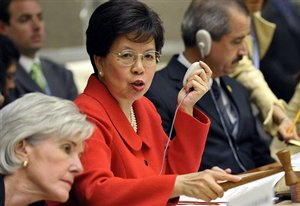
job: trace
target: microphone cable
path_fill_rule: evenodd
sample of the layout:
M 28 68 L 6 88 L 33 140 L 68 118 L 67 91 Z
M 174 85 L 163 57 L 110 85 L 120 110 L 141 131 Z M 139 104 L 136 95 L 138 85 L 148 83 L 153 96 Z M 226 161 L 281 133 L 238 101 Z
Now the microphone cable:
M 168 138 L 168 140 L 165 147 L 162 160 L 162 164 L 161 169 L 159 173 L 159 175 L 161 175 L 165 164 L 166 155 L 168 146 L 169 146 L 171 139 L 172 131 L 173 133 L 174 124 L 177 114 L 178 110 L 182 103 L 188 95 L 190 93 L 188 92 L 177 106 L 173 117 L 172 122 L 169 133 Z
M 233 141 L 229 132 L 226 126 L 225 121 L 223 118 L 222 114 L 219 107 L 217 103 L 217 101 L 214 95 L 212 90 L 210 89 L 209 91 L 211 95 L 213 101 L 219 117 L 221 122 L 221 124 L 223 128 L 228 141 L 230 147 L 233 154 L 234 158 L 236 161 L 238 165 L 244 172 L 247 171 L 246 167 L 244 165 L 240 159 L 240 158 L 235 148 Z M 226 112 L 225 110 L 224 112 Z

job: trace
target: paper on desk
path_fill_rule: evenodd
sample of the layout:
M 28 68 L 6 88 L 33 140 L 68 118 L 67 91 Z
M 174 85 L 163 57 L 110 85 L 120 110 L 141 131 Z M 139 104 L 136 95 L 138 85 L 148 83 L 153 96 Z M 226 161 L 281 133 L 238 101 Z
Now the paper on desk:
M 230 200 L 235 198 L 243 193 L 245 193 L 260 185 L 265 183 L 269 183 L 270 181 L 274 184 L 272 186 L 274 187 L 277 182 L 284 176 L 284 172 L 280 172 L 280 173 L 275 174 L 268 177 L 263 178 L 256 181 L 251 182 L 234 188 L 230 189 L 223 194 L 225 195 L 221 198 L 216 198 L 218 199 L 211 201 L 214 202 L 229 202 Z M 180 196 L 180 200 L 178 201 L 194 201 L 203 202 L 203 200 L 200 200 L 198 199 L 185 196 Z
M 223 194 L 225 195 L 221 198 L 217 198 L 217 199 L 210 202 L 229 202 L 232 198 L 236 198 L 236 196 L 238 196 L 242 193 L 246 192 L 259 185 L 265 182 L 268 183 L 270 180 L 273 184 L 273 188 L 279 180 L 284 176 L 284 172 L 282 172 L 263 178 L 240 186 L 230 189 Z M 291 156 L 291 163 L 294 171 L 300 171 L 300 153 L 298 153 Z M 205 202 L 202 200 L 185 196 L 180 196 L 180 198 L 179 202 L 182 201 L 201 202 Z
M 300 152 L 298 153 L 297 153 L 291 156 L 291 163 L 294 171 L 300 171 Z
M 298 146 L 300 147 L 300 140 L 290 139 L 292 140 L 288 140 L 288 143 L 293 145 Z
M 242 206 L 240 205 L 249 206 L 273 206 L 274 194 L 273 188 L 273 184 L 272 180 L 268 181 L 258 181 L 259 185 L 256 186 L 258 187 L 253 187 L 247 191 L 244 191 L 244 190 L 233 198 L 232 197 L 228 203 L 228 206 Z

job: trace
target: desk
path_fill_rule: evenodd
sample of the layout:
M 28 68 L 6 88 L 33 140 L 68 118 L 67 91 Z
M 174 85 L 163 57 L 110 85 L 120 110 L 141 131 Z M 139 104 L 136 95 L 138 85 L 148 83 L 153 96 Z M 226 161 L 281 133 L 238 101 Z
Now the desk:
M 286 187 L 285 182 L 283 177 L 282 179 L 283 172 L 269 176 L 259 180 L 260 181 L 254 181 L 244 185 L 237 187 L 231 189 L 225 192 L 223 197 L 215 200 L 216 201 L 221 201 L 216 203 L 212 202 L 201 202 L 201 200 L 184 196 L 180 197 L 181 202 L 177 205 L 183 205 L 187 206 L 198 205 L 224 206 L 228 206 L 227 202 L 232 200 L 235 205 L 241 205 L 246 199 L 244 200 L 245 194 L 258 198 L 252 198 L 248 201 L 253 201 L 262 200 L 262 198 L 268 198 L 268 204 L 272 204 L 271 198 L 272 194 L 272 190 L 279 186 L 282 184 L 284 187 L 280 188 L 281 192 L 279 193 L 276 192 L 276 197 L 282 201 L 274 205 L 276 206 L 279 205 L 283 205 L 300 206 L 300 203 L 292 203 L 290 199 L 290 194 L 289 187 Z M 276 186 L 274 187 L 274 182 L 277 182 Z M 258 185 L 257 183 L 263 183 Z M 260 194 L 265 194 L 265 196 L 263 195 Z M 239 198 L 238 196 L 243 197 Z M 258 168 L 261 169 L 263 168 Z
M 279 177 L 277 178 L 282 178 L 280 180 L 276 178 L 276 181 L 273 183 L 277 183 L 274 188 L 273 188 L 276 194 L 278 194 L 282 195 L 283 201 L 280 202 L 276 204 L 273 205 L 278 206 L 284 205 L 289 206 L 300 206 L 300 203 L 292 203 L 289 196 L 290 192 L 290 188 L 286 186 L 285 182 L 281 175 L 283 175 L 283 174 L 273 174 Z M 224 202 L 226 203 L 218 203 L 208 202 L 210 203 L 202 202 L 202 203 L 198 200 L 194 198 L 188 198 L 190 197 L 181 196 L 184 197 L 179 199 L 185 202 L 177 205 L 181 205 L 189 206 L 196 205 L 213 205 L 218 206 L 223 205 L 221 206 L 226 206 L 230 198 L 225 199 L 227 198 L 222 199 L 222 198 L 218 201 Z M 276 163 L 271 164 L 260 167 L 246 172 L 241 174 L 243 174 L 253 172 L 265 171 L 280 166 L 280 162 L 276 162 Z M 298 168 L 297 171 L 300 171 L 300 153 L 292 156 L 292 165 L 295 170 L 294 166 L 295 167 Z M 233 191 L 232 195 L 233 194 L 242 194 L 238 192 L 240 191 Z M 250 186 L 248 187 L 253 189 L 254 188 Z M 234 189 L 238 189 L 238 187 L 236 188 L 232 188 Z M 269 186 L 266 188 L 270 188 Z M 229 192 L 228 190 L 227 193 Z M 243 198 L 242 201 L 244 200 Z
M 277 204 L 276 205 L 276 206 L 279 205 L 292 206 L 300 206 L 300 203 L 293 203 L 289 200 L 286 200 L 281 202 Z
M 187 204 L 180 204 L 179 202 L 178 206 L 182 205 L 187 206 L 194 206 L 192 205 L 205 206 L 209 205 L 212 206 L 216 206 L 225 205 L 223 206 L 228 205 L 224 203 L 220 204 L 213 204 L 212 202 L 210 203 L 205 203 L 201 204 L 200 202 L 198 203 L 194 202 L 196 203 L 189 203 L 191 204 L 185 203 Z M 300 206 L 300 203 L 293 203 L 289 200 L 286 200 L 279 203 L 273 205 L 275 206 Z

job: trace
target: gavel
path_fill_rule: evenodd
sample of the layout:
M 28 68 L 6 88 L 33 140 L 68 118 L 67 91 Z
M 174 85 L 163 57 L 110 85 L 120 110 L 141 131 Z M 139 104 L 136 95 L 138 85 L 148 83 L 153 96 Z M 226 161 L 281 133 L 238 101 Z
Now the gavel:
M 267 177 L 280 172 L 283 171 L 285 172 L 285 181 L 287 186 L 290 186 L 296 184 L 300 182 L 300 180 L 292 168 L 290 154 L 289 150 L 284 149 L 276 153 L 277 156 L 281 164 L 281 165 L 270 169 L 256 172 L 242 173 L 242 179 L 238 182 L 225 182 L 220 184 L 222 187 L 224 191 L 242 185 L 262 178 Z

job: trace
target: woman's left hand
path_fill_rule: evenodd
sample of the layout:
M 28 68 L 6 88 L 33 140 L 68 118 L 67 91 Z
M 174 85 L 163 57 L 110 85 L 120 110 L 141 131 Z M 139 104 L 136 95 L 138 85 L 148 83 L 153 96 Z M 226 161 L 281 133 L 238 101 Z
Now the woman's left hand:
M 197 70 L 187 79 L 187 83 L 184 86 L 180 91 L 178 95 L 178 103 L 182 103 L 181 104 L 180 108 L 191 115 L 193 114 L 193 107 L 200 98 L 208 91 L 209 87 L 209 81 L 211 77 L 212 73 L 212 72 L 208 65 L 201 61 L 199 63 L 202 69 L 198 70 Z

